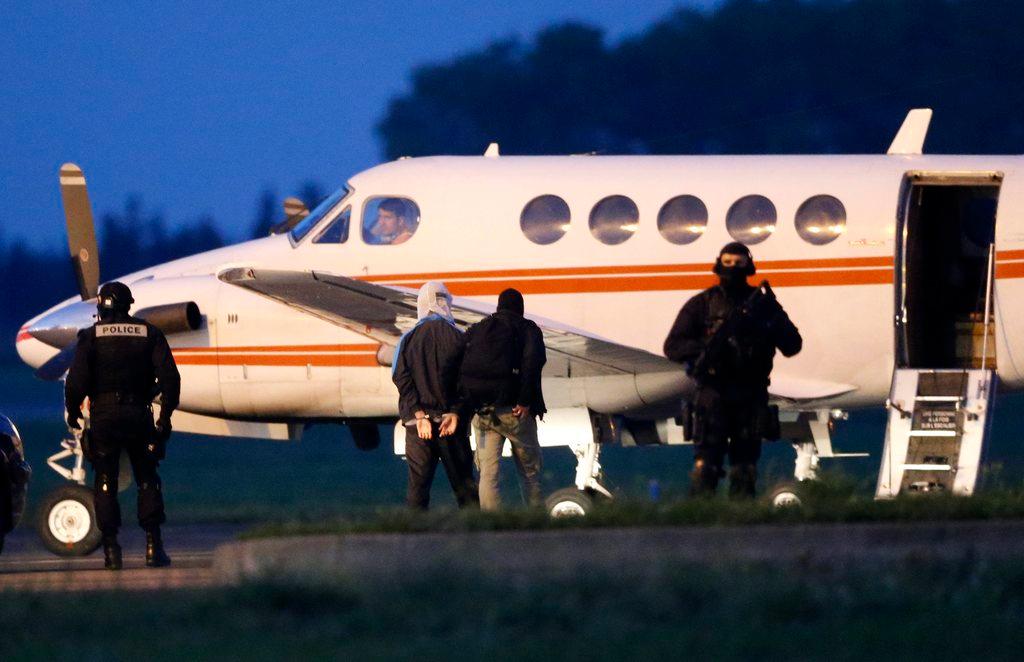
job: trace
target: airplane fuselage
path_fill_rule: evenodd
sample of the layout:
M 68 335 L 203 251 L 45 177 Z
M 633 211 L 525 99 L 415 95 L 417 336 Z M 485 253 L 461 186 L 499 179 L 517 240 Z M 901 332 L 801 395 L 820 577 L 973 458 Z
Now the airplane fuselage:
M 362 172 L 349 181 L 350 194 L 299 241 L 288 235 L 268 237 L 166 263 L 120 278 L 132 288 L 138 307 L 195 300 L 205 318 L 199 330 L 169 337 L 182 374 L 182 411 L 242 420 L 300 420 L 396 416 L 397 398 L 388 367 L 379 361 L 378 344 L 365 336 L 220 281 L 216 275 L 231 266 L 330 272 L 387 285 L 414 288 L 428 280 L 443 280 L 455 296 L 491 301 L 507 286 L 524 293 L 527 311 L 618 343 L 661 354 L 662 343 L 682 303 L 715 281 L 709 269 L 721 246 L 734 239 L 725 220 L 736 202 L 754 194 L 770 201 L 776 220 L 745 234 L 759 269 L 753 280 L 767 279 L 804 337 L 804 350 L 793 359 L 778 358 L 772 383 L 781 395 L 806 392 L 815 406 L 848 408 L 880 404 L 888 394 L 894 361 L 894 284 L 898 279 L 897 233 L 908 172 L 1001 177 L 995 233 L 995 356 L 1003 388 L 1024 388 L 1024 257 L 1024 161 L 1018 156 L 711 156 L 435 157 L 397 160 Z M 385 196 L 412 200 L 419 211 L 419 225 L 403 243 L 381 245 L 363 226 L 363 215 Z M 798 233 L 794 220 L 805 201 L 817 196 L 831 196 L 845 209 L 845 222 L 828 243 L 813 243 Z M 659 211 L 677 196 L 694 196 L 706 209 L 706 225 L 692 222 L 690 243 L 672 243 L 658 227 Z M 540 196 L 558 196 L 569 210 L 570 221 L 549 227 L 551 243 L 537 244 L 524 234 L 524 207 Z M 557 378 L 546 387 L 550 407 L 574 406 L 587 400 L 574 380 Z M 22 330 L 16 346 L 24 362 L 37 368 L 58 351 Z M 74 297 L 26 323 L 24 329 L 57 312 L 76 319 L 94 312 L 94 304 Z M 346 241 L 315 241 L 344 210 L 350 215 Z M 638 216 L 630 222 L 628 203 L 615 199 L 618 211 L 594 210 L 607 196 L 623 196 L 633 203 Z M 849 385 L 840 395 L 828 395 L 827 385 Z

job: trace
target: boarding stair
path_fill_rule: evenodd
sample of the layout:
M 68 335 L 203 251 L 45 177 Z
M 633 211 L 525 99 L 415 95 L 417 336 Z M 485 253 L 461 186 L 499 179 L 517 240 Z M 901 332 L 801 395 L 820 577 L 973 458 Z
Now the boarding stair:
M 886 438 L 875 498 L 890 498 L 902 494 L 920 492 L 940 492 L 958 495 L 972 495 L 975 489 L 990 427 L 991 409 L 995 394 L 996 378 L 994 369 L 904 369 L 895 370 L 887 408 L 889 412 Z

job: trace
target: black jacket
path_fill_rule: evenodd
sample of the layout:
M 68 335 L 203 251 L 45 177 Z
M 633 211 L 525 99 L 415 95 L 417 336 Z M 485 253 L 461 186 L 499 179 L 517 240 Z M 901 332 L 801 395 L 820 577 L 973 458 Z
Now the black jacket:
M 531 415 L 542 416 L 546 411 L 541 382 L 542 370 L 546 362 L 546 350 L 542 332 L 536 323 L 513 311 L 505 309 L 496 312 L 491 316 L 509 325 L 515 334 L 514 347 L 472 347 L 473 340 L 481 321 L 467 329 L 467 342 L 471 347 L 470 351 L 482 351 L 494 356 L 494 363 L 503 363 L 500 354 L 506 351 L 514 351 L 520 354 L 511 361 L 519 372 L 504 378 L 496 375 L 487 377 L 472 377 L 463 373 L 463 389 L 469 391 L 478 390 L 484 392 L 500 394 L 495 402 L 474 402 L 475 406 L 490 405 L 503 407 L 516 405 L 529 406 Z M 474 385 L 472 381 L 484 383 Z
M 465 414 L 463 400 L 459 390 L 458 377 L 465 344 L 463 333 L 439 316 L 432 315 L 425 318 L 401 338 L 396 353 L 393 366 L 392 377 L 399 391 L 399 411 L 402 421 L 406 423 L 415 419 L 415 411 L 422 410 L 431 418 L 447 413 Z
M 802 348 L 802 337 L 779 304 L 771 316 L 751 322 L 728 346 L 728 350 L 713 359 L 717 368 L 715 377 L 705 379 L 703 384 L 723 389 L 762 390 L 767 388 L 776 348 L 786 357 L 796 355 Z M 672 361 L 691 365 L 701 355 L 710 339 L 735 308 L 743 303 L 756 288 L 748 286 L 730 295 L 722 286 L 714 286 L 694 296 L 682 307 L 664 343 L 664 353 Z
M 108 393 L 129 394 L 143 404 L 148 404 L 159 393 L 161 397 L 161 418 L 167 420 L 178 406 L 180 395 L 180 377 L 168 343 L 162 331 L 145 321 L 128 315 L 116 315 L 109 320 L 98 322 L 93 326 L 79 332 L 77 348 L 65 384 L 65 403 L 70 417 L 78 418 L 84 397 Z

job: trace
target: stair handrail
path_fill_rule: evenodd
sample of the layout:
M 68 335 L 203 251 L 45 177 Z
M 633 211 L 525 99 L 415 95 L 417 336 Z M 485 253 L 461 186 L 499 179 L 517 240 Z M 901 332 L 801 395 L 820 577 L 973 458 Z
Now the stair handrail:
M 981 369 L 986 369 L 988 342 L 991 319 L 992 293 L 994 274 L 995 244 L 993 241 L 989 246 L 988 263 L 984 314 L 983 343 L 981 362 Z

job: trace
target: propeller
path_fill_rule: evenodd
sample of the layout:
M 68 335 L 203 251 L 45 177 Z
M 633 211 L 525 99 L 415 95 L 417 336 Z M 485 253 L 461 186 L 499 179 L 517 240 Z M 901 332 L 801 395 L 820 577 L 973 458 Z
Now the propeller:
M 284 200 L 283 205 L 286 219 L 270 228 L 270 235 L 282 234 L 290 231 L 296 225 L 308 216 L 310 212 L 304 203 L 299 199 L 295 197 L 289 197 Z
M 37 320 L 27 331 L 34 338 L 60 351 L 37 369 L 35 373 L 37 377 L 49 381 L 60 379 L 71 365 L 77 345 L 77 333 L 95 321 L 95 305 L 100 279 L 99 259 L 93 219 L 84 173 L 77 164 L 67 163 L 60 168 L 60 186 L 66 221 L 70 254 L 82 301 L 66 305 Z M 150 322 L 168 334 L 193 331 L 200 327 L 202 318 L 198 307 L 193 301 L 150 306 L 136 312 L 137 316 Z M 305 206 L 296 200 L 304 211 Z
M 84 173 L 80 167 L 73 163 L 66 163 L 60 167 L 59 181 L 65 216 L 70 256 L 81 298 L 84 302 L 97 298 L 100 277 L 99 257 L 91 208 Z M 60 352 L 34 371 L 38 378 L 49 381 L 60 379 L 71 365 L 77 344 L 77 330 L 92 322 L 92 310 L 82 309 L 81 304 L 74 304 L 49 316 L 46 324 L 36 324 L 29 332 L 40 341 L 62 348 Z
M 70 256 L 82 299 L 87 300 L 96 298 L 100 279 L 99 257 L 91 208 L 84 174 L 80 167 L 73 163 L 65 163 L 60 170 L 60 186 L 66 221 Z

